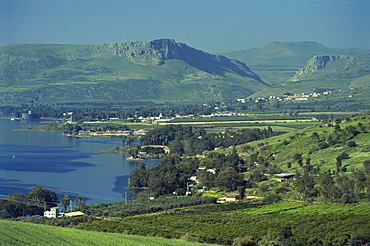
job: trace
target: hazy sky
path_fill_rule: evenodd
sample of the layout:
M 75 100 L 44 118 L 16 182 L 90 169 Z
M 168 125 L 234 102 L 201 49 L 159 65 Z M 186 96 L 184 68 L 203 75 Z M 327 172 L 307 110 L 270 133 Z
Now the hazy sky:
M 370 49 L 370 0 L 0 0 L 0 44 L 38 43 L 49 44 L 89 44 L 130 41 L 147 40 L 159 38 L 171 38 L 195 48 L 210 52 L 246 49 L 258 47 L 274 41 L 286 42 L 295 41 L 316 41 L 328 47 L 349 48 L 363 48 Z

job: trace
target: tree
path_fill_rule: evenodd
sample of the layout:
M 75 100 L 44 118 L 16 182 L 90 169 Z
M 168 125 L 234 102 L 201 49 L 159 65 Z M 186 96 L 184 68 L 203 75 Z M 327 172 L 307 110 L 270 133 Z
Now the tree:
M 145 166 L 145 163 L 141 162 L 139 165 L 139 168 L 135 169 L 131 172 L 129 186 L 134 187 L 147 187 L 148 185 L 148 171 Z
M 350 141 L 347 142 L 347 146 L 350 147 L 356 147 L 357 145 L 355 141 L 350 140 Z
M 27 200 L 25 196 L 21 193 L 10 193 L 7 198 L 1 199 L 0 200 L 0 210 L 1 218 L 14 218 L 26 215 L 28 211 L 27 210 Z
M 68 195 L 64 195 L 61 200 L 61 202 L 60 202 L 63 207 L 63 211 L 66 212 L 67 210 L 67 206 L 70 205 L 70 197 Z
M 320 139 L 320 138 L 317 132 L 313 132 L 311 136 L 312 140 L 316 141 Z
M 185 151 L 183 143 L 178 139 L 180 138 L 176 138 L 169 146 L 169 147 L 171 151 L 171 153 L 180 155 L 180 156 L 184 154 Z
M 314 178 L 310 176 L 308 172 L 304 169 L 303 175 L 299 175 L 296 180 L 294 186 L 295 189 L 302 194 L 304 198 L 307 198 L 312 196 L 314 192 L 314 187 L 315 183 Z
M 243 176 L 237 172 L 234 168 L 230 167 L 227 167 L 219 173 L 215 181 L 215 184 L 220 188 L 227 191 L 232 191 L 237 189 L 237 187 L 242 185 L 244 180 L 243 181 Z
M 366 183 L 367 177 L 366 179 L 365 173 L 363 170 L 359 169 L 355 169 L 353 172 L 353 173 L 354 191 L 357 197 L 361 198 L 362 194 L 366 187 Z
M 245 196 L 245 187 L 244 186 L 240 186 L 239 188 L 238 186 L 238 191 L 240 199 L 243 200 Z
M 291 164 L 293 164 L 291 162 L 287 162 L 287 168 L 291 169 L 289 168 L 291 168 Z
M 169 194 L 173 192 L 178 188 L 186 188 L 187 179 L 181 178 L 181 174 L 180 170 L 176 168 L 176 164 L 180 163 L 181 158 L 177 155 L 171 155 L 164 155 L 159 163 L 155 166 L 149 170 L 148 177 L 148 187 L 150 192 L 154 192 L 162 195 Z
M 370 160 L 367 160 L 363 162 L 363 166 L 365 173 L 369 173 L 370 171 Z
M 58 197 L 55 191 L 45 188 L 39 185 L 33 187 L 31 191 L 27 193 L 27 200 L 29 201 L 30 215 L 43 215 L 44 211 L 53 207 L 57 206 L 58 202 Z
M 330 172 L 331 171 L 329 171 L 321 173 L 317 179 L 319 186 L 319 191 L 322 196 L 326 199 L 328 199 L 336 197 L 338 192 L 335 186 L 334 185 L 334 181 Z
M 76 208 L 80 208 L 84 206 L 85 204 L 85 198 L 82 196 L 77 196 L 75 200 L 75 202 Z
M 349 159 L 349 155 L 347 153 L 343 152 L 336 158 L 337 173 L 338 172 L 342 171 L 341 170 L 342 162 L 343 159 Z
M 354 182 L 349 177 L 342 175 L 344 176 L 338 176 L 337 178 L 338 188 L 341 194 L 342 202 L 345 204 L 356 202 L 356 199 L 354 189 Z
M 295 160 L 299 160 L 302 159 L 302 154 L 298 153 L 296 153 L 293 155 L 293 159 Z

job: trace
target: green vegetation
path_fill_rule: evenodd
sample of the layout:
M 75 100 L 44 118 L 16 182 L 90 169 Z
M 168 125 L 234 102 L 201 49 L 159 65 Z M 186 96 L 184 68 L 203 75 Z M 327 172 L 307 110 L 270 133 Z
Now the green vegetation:
M 342 49 L 326 47 L 318 43 L 314 42 L 274 42 L 257 48 L 251 49 L 228 52 L 222 52 L 218 53 L 228 57 L 239 60 L 247 64 L 266 82 L 272 85 L 279 85 L 294 76 L 298 69 L 304 67 L 309 59 L 310 59 L 314 56 L 321 55 L 344 55 L 369 59 L 370 57 L 368 50 L 354 49 Z
M 144 164 L 131 172 L 130 186 L 147 188 L 137 192 L 137 200 L 114 204 L 104 203 L 97 205 L 81 205 L 79 210 L 85 213 L 83 217 L 72 218 L 50 219 L 39 217 L 26 218 L 21 217 L 16 220 L 53 225 L 74 227 L 86 230 L 179 239 L 192 242 L 211 243 L 227 245 L 245 243 L 252 245 L 363 245 L 370 242 L 369 234 L 370 222 L 369 216 L 370 182 L 370 135 L 369 113 L 337 118 L 333 121 L 323 121 L 309 127 L 278 135 L 270 127 L 264 130 L 252 129 L 209 133 L 200 128 L 189 125 L 174 125 L 160 126 L 149 131 L 142 140 L 152 144 L 169 147 L 173 154 L 163 154 L 160 162 L 154 168 L 146 169 Z M 1 200 L 2 206 L 12 202 L 12 206 L 3 206 L 3 215 L 14 217 L 21 215 L 23 200 L 17 202 L 12 197 Z M 221 204 L 215 204 L 216 199 L 231 192 L 247 198 L 241 201 Z M 178 197 L 190 189 L 192 196 Z M 18 214 L 10 215 L 13 208 L 19 208 Z M 168 195 L 150 201 L 149 196 L 158 197 L 160 195 Z M 139 152 L 142 146 L 136 145 L 131 147 Z M 157 151 L 152 148 L 146 148 L 150 151 Z M 219 145 L 218 151 L 213 149 Z
M 43 209 L 55 206 L 59 202 L 55 192 L 38 186 L 27 194 L 10 194 L 0 201 L 1 217 L 28 222 L 106 232 L 162 237 L 194 242 L 241 245 L 365 245 L 370 243 L 369 201 L 370 197 L 370 115 L 356 112 L 365 112 L 370 108 L 369 65 L 370 53 L 366 50 L 331 49 L 314 42 L 274 43 L 252 50 L 230 52 L 226 55 L 248 63 L 270 87 L 264 83 L 242 63 L 196 51 L 199 56 L 182 56 L 176 52 L 168 52 L 170 40 L 141 42 L 135 49 L 128 43 L 97 45 L 14 45 L 1 47 L 1 68 L 4 72 L 1 96 L 2 112 L 17 114 L 30 110 L 42 117 L 74 124 L 49 125 L 49 130 L 61 131 L 72 136 L 115 132 L 116 137 L 122 138 L 122 147 L 117 146 L 109 152 L 127 151 L 134 159 L 144 152 L 163 158 L 155 167 L 147 170 L 143 163 L 131 173 L 129 184 L 137 194 L 138 200 L 115 204 L 107 203 L 85 206 L 82 196 L 75 202 L 86 215 L 80 217 L 51 219 L 39 216 L 23 217 L 27 215 L 42 215 Z M 9 221 L 0 221 L 6 229 L 2 231 L 0 244 L 40 245 L 53 242 L 58 245 L 82 243 L 104 245 L 126 244 L 131 245 L 189 245 L 181 241 L 164 241 L 158 238 L 141 238 L 137 244 L 127 235 L 98 233 L 79 230 L 67 231 L 63 228 L 53 228 Z M 238 202 L 215 204 L 216 199 L 231 193 L 250 198 Z M 154 120 L 163 117 L 167 120 L 178 115 L 188 118 L 162 122 Z M 134 131 L 141 129 L 148 132 L 142 137 L 134 136 Z M 60 200 L 65 209 L 70 201 L 67 195 Z M 150 146 L 132 145 L 135 138 Z M 192 48 L 184 46 L 186 52 L 194 53 Z M 305 98 L 301 93 L 317 93 Z M 245 102 L 236 102 L 235 98 L 244 98 Z M 147 43 L 154 45 L 148 53 Z M 179 197 L 190 192 L 193 196 Z M 162 153 L 170 148 L 171 154 Z M 339 57 L 322 57 L 332 54 Z M 307 64 L 299 74 L 295 73 Z M 157 51 L 165 56 L 159 58 Z
M 318 204 L 312 205 L 301 203 L 280 203 L 268 205 L 241 202 L 237 203 L 210 205 L 205 205 L 192 208 L 176 209 L 159 214 L 121 218 L 112 218 L 78 226 L 78 228 L 90 230 L 115 232 L 139 235 L 153 235 L 170 238 L 181 238 L 184 234 L 199 242 L 213 243 L 231 245 L 236 238 L 250 236 L 259 241 L 261 246 L 268 236 L 275 245 L 296 245 L 300 243 L 323 245 L 343 245 L 350 240 L 351 236 L 357 235 L 369 235 L 370 218 L 366 215 L 370 212 L 370 206 L 354 206 Z M 289 231 L 289 235 L 283 235 Z
M 3 220 L 0 220 L 0 226 L 2 229 L 0 232 L 0 245 L 17 245 L 21 246 L 26 245 L 43 246 L 56 245 L 60 246 L 73 245 L 110 245 L 114 246 L 118 245 L 137 246 L 156 245 L 160 246 L 164 245 L 183 246 L 191 246 L 200 245 L 197 243 L 175 240 L 170 240 L 161 238 L 126 235 L 100 232 L 95 232 L 50 226 Z
M 207 100 L 225 100 L 249 95 L 259 89 L 267 87 L 246 65 L 220 56 L 212 55 L 193 49 L 185 45 L 180 46 L 172 40 L 157 40 L 138 42 L 115 43 L 99 45 L 10 45 L 2 46 L 0 51 L 1 61 L 0 66 L 4 72 L 1 94 L 3 104 L 39 104 L 70 103 L 94 103 L 98 102 L 109 103 L 132 102 L 197 102 Z

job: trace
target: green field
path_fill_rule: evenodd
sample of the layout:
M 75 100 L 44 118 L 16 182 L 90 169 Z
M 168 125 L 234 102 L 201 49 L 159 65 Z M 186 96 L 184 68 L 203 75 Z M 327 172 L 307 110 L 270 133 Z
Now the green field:
M 0 220 L 0 245 L 8 246 L 13 245 L 21 246 L 26 245 L 43 246 L 56 245 L 60 246 L 65 245 L 95 245 L 99 246 L 104 245 L 110 245 L 114 246 L 118 245 L 137 246 L 156 245 L 161 246 L 165 245 L 170 246 L 195 246 L 201 244 L 176 240 L 172 240 L 161 238 L 148 237 L 109 233 L 80 230 L 69 228 L 65 228 L 21 222 L 17 222 L 5 220 Z
M 311 242 L 320 241 L 324 244 L 342 245 L 354 234 L 370 235 L 370 216 L 370 206 L 362 205 L 345 205 L 309 204 L 303 203 L 281 203 L 266 205 L 239 203 L 204 205 L 191 208 L 175 209 L 164 213 L 123 218 L 114 218 L 103 220 L 97 223 L 86 224 L 78 227 L 84 229 L 91 230 L 116 232 L 143 235 L 143 234 L 156 235 L 163 237 L 179 238 L 183 235 L 191 236 L 200 242 L 223 244 L 231 244 L 235 238 L 249 236 L 262 240 L 268 233 L 276 237 L 286 228 L 291 227 L 291 235 L 287 241 L 292 242 Z

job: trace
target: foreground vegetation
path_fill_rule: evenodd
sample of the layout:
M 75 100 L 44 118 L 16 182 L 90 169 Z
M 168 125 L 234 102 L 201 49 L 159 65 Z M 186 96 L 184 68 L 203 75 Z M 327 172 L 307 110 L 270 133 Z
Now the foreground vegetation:
M 17 245 L 21 246 L 26 245 L 42 246 L 57 245 L 108 245 L 114 246 L 118 245 L 137 246 L 156 245 L 160 246 L 165 245 L 172 246 L 191 246 L 200 245 L 197 243 L 190 243 L 192 242 L 170 240 L 161 238 L 147 237 L 117 234 L 79 230 L 68 228 L 63 228 L 44 225 L 26 223 L 4 220 L 0 220 L 0 226 L 3 230 L 0 230 L 0 245 L 8 246 L 9 245 Z
M 191 208 L 175 209 L 158 214 L 119 218 L 109 218 L 100 221 L 76 226 L 81 229 L 140 235 L 150 235 L 176 239 L 185 237 L 193 241 L 227 245 L 234 244 L 242 239 L 251 241 L 256 245 L 343 245 L 362 238 L 363 242 L 370 242 L 370 217 L 366 215 L 370 213 L 370 206 L 356 206 L 298 203 L 279 203 L 262 205 L 257 203 L 236 202 L 236 203 L 203 205 Z

